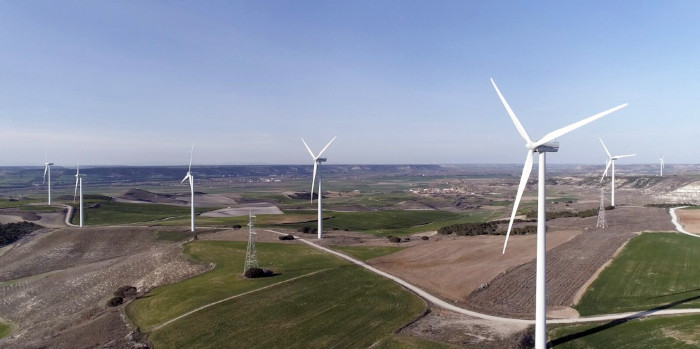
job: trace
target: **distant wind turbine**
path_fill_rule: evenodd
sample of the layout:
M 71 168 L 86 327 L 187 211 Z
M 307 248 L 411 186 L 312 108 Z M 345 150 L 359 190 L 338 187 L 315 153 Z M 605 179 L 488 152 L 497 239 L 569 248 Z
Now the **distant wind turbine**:
M 311 191 L 311 202 L 313 202 L 313 195 L 316 177 L 318 168 L 322 162 L 326 162 L 327 158 L 321 158 L 321 156 L 336 138 L 337 137 L 333 137 L 329 143 L 320 151 L 318 155 L 314 155 L 314 154 L 306 143 L 302 137 L 302 141 L 309 152 L 314 162 L 313 175 Z M 321 177 L 319 171 L 318 192 L 318 209 L 317 238 L 320 239 L 322 238 L 322 194 Z
M 663 156 L 659 159 L 660 161 L 660 174 L 661 178 L 663 176 L 664 164 L 664 159 L 665 155 L 661 155 Z
M 605 170 L 601 179 L 601 183 L 603 180 L 603 178 L 607 176 L 608 170 L 612 166 L 611 175 L 611 206 L 615 207 L 615 161 L 622 158 L 635 156 L 637 154 L 632 154 L 612 156 L 605 145 L 601 138 L 599 139 L 605 151 L 609 157 Z
M 47 159 L 45 163 L 45 167 L 43 183 L 46 183 L 46 178 L 48 172 L 48 205 L 51 205 L 51 167 L 55 164 L 51 162 L 47 162 L 49 161 Z
M 521 136 L 526 142 L 527 154 L 516 196 L 511 217 L 508 228 L 503 250 L 504 254 L 517 210 L 533 166 L 535 152 L 539 152 L 538 195 L 537 244 L 536 279 L 536 310 L 535 347 L 539 349 L 546 348 L 546 265 L 546 244 L 545 235 L 546 231 L 545 218 L 546 191 L 545 187 L 546 171 L 546 152 L 558 152 L 559 144 L 555 139 L 606 115 L 627 106 L 626 103 L 587 118 L 549 133 L 536 142 L 530 138 L 503 96 L 492 78 L 491 81 L 493 86 Z
M 193 177 L 191 173 L 191 169 L 193 154 L 194 145 L 193 143 L 191 150 L 191 154 L 190 161 L 187 174 L 186 175 L 181 182 L 182 183 L 189 179 L 189 184 L 191 191 L 191 231 L 194 232 L 195 230 L 195 209 L 194 196 Z
M 79 226 L 82 227 L 84 226 L 84 202 L 83 197 L 82 178 L 86 176 L 79 173 L 79 163 L 77 164 L 75 178 L 76 176 L 76 184 L 74 194 L 74 203 L 79 190 Z

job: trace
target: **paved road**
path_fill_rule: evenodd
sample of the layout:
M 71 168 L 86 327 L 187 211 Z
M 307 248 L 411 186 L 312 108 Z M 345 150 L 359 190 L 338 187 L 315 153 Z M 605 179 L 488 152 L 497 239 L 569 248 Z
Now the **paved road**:
M 295 236 L 296 239 L 308 245 L 347 260 L 370 271 L 394 281 L 400 284 L 418 295 L 435 306 L 462 314 L 478 318 L 505 323 L 522 324 L 535 324 L 534 319 L 530 320 L 501 317 L 480 313 L 465 309 L 445 301 L 410 283 L 398 277 L 380 270 L 354 258 L 334 250 L 332 250 L 308 240 Z M 700 309 L 664 309 L 659 308 L 644 311 L 610 314 L 585 317 L 580 317 L 561 319 L 548 319 L 546 323 L 555 324 L 567 324 L 591 322 L 608 321 L 622 319 L 626 319 L 630 320 L 642 317 L 664 315 L 693 314 L 700 314 Z M 266 229 L 267 231 L 281 235 L 286 235 L 288 234 Z

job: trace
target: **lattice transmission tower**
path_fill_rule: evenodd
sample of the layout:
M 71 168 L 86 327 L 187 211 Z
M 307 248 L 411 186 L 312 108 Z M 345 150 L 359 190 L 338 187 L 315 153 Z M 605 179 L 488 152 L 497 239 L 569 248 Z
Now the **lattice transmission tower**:
M 253 268 L 259 268 L 257 256 L 257 252 L 255 246 L 255 239 L 256 233 L 254 228 L 255 218 L 256 216 L 252 214 L 252 211 L 249 211 L 249 221 L 248 225 L 249 231 L 249 237 L 246 256 L 244 268 L 244 274 L 248 269 Z
M 607 226 L 605 215 L 604 193 L 604 188 L 601 188 L 601 193 L 600 206 L 598 214 L 598 218 L 596 226 L 598 228 L 606 228 Z

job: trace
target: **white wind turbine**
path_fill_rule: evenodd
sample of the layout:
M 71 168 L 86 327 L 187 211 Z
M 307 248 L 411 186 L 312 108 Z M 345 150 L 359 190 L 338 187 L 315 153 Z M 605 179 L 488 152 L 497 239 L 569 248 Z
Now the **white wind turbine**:
M 662 178 L 663 174 L 664 164 L 664 159 L 665 155 L 661 155 L 663 156 L 659 159 L 660 161 L 660 175 Z
M 182 183 L 189 179 L 189 184 L 191 191 L 191 231 L 194 232 L 195 230 L 195 209 L 194 196 L 193 177 L 191 173 L 191 169 L 193 153 L 194 145 L 193 143 L 191 150 L 191 154 L 190 161 L 187 174 L 186 175 L 181 182 Z
M 547 340 L 546 333 L 546 253 L 545 234 L 546 230 L 545 219 L 545 201 L 546 152 L 558 152 L 559 143 L 553 140 L 604 116 L 627 106 L 627 104 L 623 104 L 549 133 L 536 142 L 530 138 L 503 96 L 493 80 L 490 79 L 499 97 L 521 136 L 526 140 L 527 153 L 513 208 L 503 249 L 504 254 L 517 210 L 533 166 L 535 152 L 539 152 L 538 197 L 537 240 L 536 283 L 536 308 L 535 347 L 545 349 Z
M 75 178 L 76 176 L 76 184 L 74 194 L 74 203 L 79 190 L 79 226 L 82 227 L 84 226 L 84 202 L 83 197 L 82 178 L 86 176 L 79 173 L 79 163 L 77 164 Z
M 605 170 L 601 179 L 601 183 L 603 180 L 603 178 L 607 176 L 608 169 L 612 166 L 611 177 L 611 206 L 615 207 L 615 161 L 621 158 L 630 157 L 634 156 L 637 154 L 632 154 L 612 156 L 603 142 L 601 138 L 599 139 L 605 151 L 609 157 Z
M 45 169 L 43 183 L 46 183 L 46 177 L 48 172 L 48 205 L 51 205 L 51 166 L 55 165 L 52 162 L 48 162 L 48 160 L 46 160 L 45 165 Z
M 313 194 L 316 176 L 317 176 L 317 168 L 322 162 L 326 162 L 327 158 L 321 158 L 321 156 L 329 146 L 335 139 L 337 137 L 333 137 L 329 143 L 320 151 L 318 155 L 314 155 L 314 154 L 306 143 L 302 137 L 302 141 L 309 152 L 314 162 L 313 175 L 311 191 L 311 202 L 313 202 Z M 318 192 L 318 209 L 317 238 L 320 239 L 322 238 L 322 194 L 321 177 L 319 173 Z

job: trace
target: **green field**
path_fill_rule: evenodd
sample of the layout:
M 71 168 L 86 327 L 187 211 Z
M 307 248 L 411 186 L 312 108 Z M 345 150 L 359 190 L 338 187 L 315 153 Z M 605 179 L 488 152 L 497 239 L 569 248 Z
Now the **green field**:
M 395 284 L 338 258 L 304 245 L 269 243 L 256 243 L 261 267 L 273 269 L 277 276 L 257 279 L 246 279 L 241 276 L 246 249 L 246 242 L 197 241 L 186 245 L 185 252 L 195 260 L 217 263 L 215 269 L 191 279 L 154 289 L 145 297 L 132 302 L 126 309 L 129 316 L 142 330 L 151 331 L 155 326 L 198 307 L 209 303 L 296 277 L 300 278 L 230 300 L 187 316 L 151 333 L 150 338 L 157 347 L 262 347 L 367 347 L 376 342 L 392 337 L 395 330 L 419 316 L 425 309 L 424 301 Z M 407 344 L 397 347 L 412 347 Z
M 85 202 L 85 211 L 84 220 L 86 225 L 120 225 L 142 223 L 156 224 L 163 221 L 177 218 L 186 219 L 187 223 L 182 225 L 189 225 L 190 210 L 190 206 L 179 206 L 159 204 L 139 203 L 120 203 L 112 201 L 100 200 L 89 201 Z M 90 204 L 99 203 L 100 208 L 89 208 Z M 205 209 L 195 208 L 196 213 L 203 212 Z M 74 224 L 78 216 L 77 209 L 73 220 Z
M 401 250 L 405 247 L 393 246 L 332 246 L 333 249 L 342 252 L 359 260 L 366 261 L 370 259 L 386 255 L 388 255 Z
M 582 316 L 609 313 L 615 313 L 660 308 L 700 308 L 700 239 L 681 234 L 669 233 L 646 233 L 632 239 L 624 249 L 593 283 L 584 295 L 576 308 Z
M 12 326 L 9 324 L 2 322 L 0 322 L 0 339 L 1 339 L 11 334 L 12 330 Z
M 700 323 L 700 315 L 683 316 L 645 318 L 626 322 L 621 320 L 604 323 L 569 326 L 556 328 L 549 331 L 549 338 L 554 347 L 563 349 L 594 348 L 613 348 L 622 349 L 627 348 L 631 349 L 644 348 L 700 348 L 700 331 L 697 330 Z

